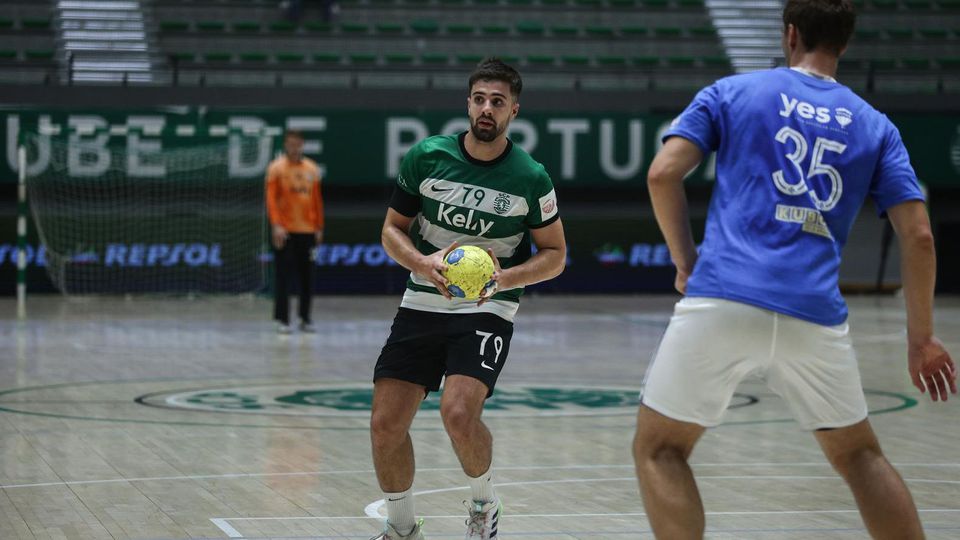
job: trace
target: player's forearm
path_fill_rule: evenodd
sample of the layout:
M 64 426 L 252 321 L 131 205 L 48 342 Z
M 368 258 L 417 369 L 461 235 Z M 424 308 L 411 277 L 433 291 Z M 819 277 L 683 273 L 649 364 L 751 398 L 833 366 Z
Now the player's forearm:
M 415 247 L 407 232 L 394 225 L 387 224 L 382 228 L 381 241 L 383 246 L 388 255 L 399 264 L 409 270 L 414 270 L 423 256 Z
M 901 271 L 907 315 L 908 340 L 912 344 L 924 343 L 933 336 L 933 302 L 936 274 L 936 259 L 933 237 L 928 228 L 921 228 L 900 239 L 901 249 Z
M 697 257 L 696 249 L 689 221 L 688 205 L 682 183 L 682 178 L 676 178 L 669 176 L 651 176 L 648 180 L 648 187 L 656 219 L 668 246 L 672 259 L 677 267 L 685 273 L 689 274 L 692 270 Z
M 559 275 L 565 267 L 566 257 L 566 247 L 540 247 L 532 257 L 520 265 L 502 270 L 499 285 L 500 291 L 530 285 L 551 279 Z

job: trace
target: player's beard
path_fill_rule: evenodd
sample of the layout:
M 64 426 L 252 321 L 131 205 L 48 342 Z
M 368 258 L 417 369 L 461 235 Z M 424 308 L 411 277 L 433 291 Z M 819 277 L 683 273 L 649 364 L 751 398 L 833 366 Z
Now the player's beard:
M 503 133 L 504 129 L 498 125 L 492 118 L 488 117 L 484 119 L 494 124 L 492 127 L 480 127 L 479 122 L 480 118 L 479 118 L 471 123 L 471 132 L 475 138 L 482 142 L 492 142 Z

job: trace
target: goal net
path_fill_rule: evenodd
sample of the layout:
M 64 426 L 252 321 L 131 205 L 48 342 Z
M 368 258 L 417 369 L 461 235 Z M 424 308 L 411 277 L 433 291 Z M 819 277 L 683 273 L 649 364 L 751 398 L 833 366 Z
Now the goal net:
M 27 179 L 29 203 L 41 242 L 45 247 L 46 268 L 55 287 L 67 294 L 183 293 L 200 292 L 233 293 L 257 291 L 264 286 L 266 243 L 263 177 L 230 177 L 228 160 L 244 157 L 232 155 L 227 143 L 165 149 L 149 154 L 100 141 L 96 143 L 48 138 L 43 144 L 49 152 L 49 165 L 42 172 Z M 244 145 L 234 146 L 232 152 L 245 152 Z

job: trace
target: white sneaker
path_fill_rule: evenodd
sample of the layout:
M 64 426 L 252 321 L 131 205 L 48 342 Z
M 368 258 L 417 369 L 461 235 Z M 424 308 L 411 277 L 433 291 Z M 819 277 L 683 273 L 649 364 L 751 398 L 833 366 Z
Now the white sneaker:
M 281 335 L 288 335 L 292 333 L 292 329 L 290 325 L 282 322 L 277 322 L 276 332 Z
M 476 501 L 464 502 L 468 507 L 469 511 L 469 516 L 465 523 L 467 526 L 467 531 L 465 536 L 465 540 L 489 540 L 498 538 L 498 524 L 500 516 L 502 512 L 502 504 L 498 496 L 493 501 L 489 502 Z
M 389 522 L 385 523 L 385 530 L 380 534 L 372 538 L 371 540 L 424 540 L 424 536 L 422 531 L 423 519 L 419 519 L 413 530 L 408 535 L 400 535 Z
M 299 326 L 300 332 L 305 333 L 316 333 L 316 327 L 312 323 L 308 322 L 301 322 Z

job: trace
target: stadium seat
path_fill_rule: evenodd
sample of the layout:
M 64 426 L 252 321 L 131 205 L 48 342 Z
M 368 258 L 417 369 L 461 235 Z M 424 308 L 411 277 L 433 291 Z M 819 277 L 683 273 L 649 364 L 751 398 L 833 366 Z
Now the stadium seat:
M 556 36 L 573 36 L 578 34 L 578 28 L 574 26 L 552 26 L 550 29 L 552 33 Z
M 376 63 L 377 58 L 376 54 L 368 53 L 353 53 L 349 55 L 350 63 L 359 65 L 368 64 L 372 64 Z
M 897 8 L 898 4 L 897 0 L 872 0 L 872 4 L 874 8 L 878 9 L 882 9 L 893 10 Z
M 457 62 L 463 64 L 476 64 L 483 60 L 485 56 L 478 54 L 469 54 L 466 53 L 462 54 L 458 54 L 456 57 Z
M 668 0 L 641 0 L 644 7 L 655 8 L 664 8 L 668 7 Z
M 620 33 L 625 36 L 630 37 L 642 37 L 648 35 L 648 29 L 644 27 L 638 26 L 624 26 L 620 28 Z
M 240 22 L 233 22 L 232 27 L 233 31 L 239 33 L 252 33 L 259 32 L 261 28 L 260 22 L 248 21 L 242 21 Z
M 604 55 L 596 57 L 597 64 L 603 66 L 613 67 L 620 66 L 625 66 L 627 63 L 626 58 L 621 56 L 607 55 Z
M 410 23 L 410 28 L 414 33 L 421 34 L 433 34 L 437 32 L 439 28 L 439 26 L 437 22 L 433 20 L 417 20 Z
M 702 39 L 707 38 L 713 38 L 717 37 L 717 30 L 712 27 L 694 27 L 689 29 L 691 36 Z
M 284 21 L 278 21 L 270 24 L 269 28 L 271 32 L 280 33 L 293 33 L 296 29 L 296 25 L 290 22 Z
M 544 32 L 544 27 L 542 23 L 537 21 L 521 21 L 516 24 L 516 29 L 518 33 L 526 35 L 542 35 Z
M 604 26 L 591 25 L 584 28 L 586 35 L 594 37 L 607 38 L 612 37 L 614 34 L 613 28 Z
M 942 69 L 953 70 L 960 70 L 960 57 L 944 57 L 942 58 L 938 58 L 937 62 Z
M 568 56 L 563 56 L 562 60 L 565 65 L 572 66 L 585 66 L 589 64 L 589 58 L 584 56 L 566 55 Z
M 310 32 L 325 33 L 329 33 L 333 28 L 331 24 L 327 22 L 319 21 L 309 21 L 304 23 L 304 28 Z
M 197 21 L 196 24 L 196 29 L 202 32 L 215 33 L 222 32 L 226 29 L 226 24 L 221 21 Z
M 334 53 L 318 53 L 314 54 L 312 58 L 315 63 L 327 64 L 331 64 L 340 63 L 341 59 L 341 55 Z
M 194 62 L 196 58 L 196 54 L 189 52 L 174 52 L 169 55 L 171 59 L 175 61 L 184 62 Z
M 904 58 L 902 61 L 904 67 L 909 69 L 916 70 L 925 70 L 930 68 L 930 63 L 929 59 L 925 58 Z
M 660 63 L 659 57 L 651 56 L 641 56 L 632 58 L 633 64 L 638 67 L 650 69 L 651 68 L 658 67 Z
M 890 70 L 896 68 L 896 61 L 892 59 L 886 58 L 873 58 L 868 61 L 869 65 L 874 68 L 880 70 Z
M 26 50 L 25 53 L 25 60 L 44 61 L 48 61 L 53 59 L 55 54 L 53 50 Z
M 434 53 L 425 53 L 427 54 L 422 54 L 420 58 L 422 63 L 427 64 L 434 65 L 438 65 L 447 64 L 449 59 L 446 54 Z
M 382 34 L 398 34 L 402 33 L 404 29 L 403 25 L 396 23 L 379 23 L 375 25 L 376 32 Z
M 50 29 L 51 25 L 51 21 L 48 19 L 40 19 L 26 18 L 21 20 L 21 28 L 28 30 L 46 30 Z
M 14 21 L 11 19 L 4 18 L 0 18 L 0 30 L 3 30 L 12 29 L 14 25 Z
M 369 27 L 367 24 L 348 22 L 340 24 L 340 28 L 341 32 L 348 34 L 364 34 L 368 33 Z
M 15 60 L 17 56 L 17 52 L 14 50 L 0 50 L 0 60 Z
M 874 41 L 880 38 L 880 31 L 876 30 L 864 29 L 856 29 L 854 35 L 854 39 L 858 41 Z
M 910 40 L 913 39 L 913 30 L 909 28 L 888 28 L 886 31 L 887 35 L 892 39 L 900 41 Z
M 943 29 L 920 29 L 919 32 L 922 37 L 927 40 L 944 40 L 948 38 L 948 31 Z
M 446 32 L 449 34 L 464 35 L 473 34 L 475 29 L 472 25 L 460 23 L 455 23 L 446 25 Z
M 676 38 L 681 36 L 682 32 L 681 28 L 673 27 L 658 27 L 654 29 L 654 35 L 659 38 Z
M 670 67 L 677 68 L 691 68 L 695 66 L 695 59 L 692 57 L 675 56 L 667 58 L 667 62 Z
M 903 0 L 903 4 L 908 8 L 912 10 L 928 10 L 932 8 L 932 0 Z
M 413 54 L 399 53 L 390 53 L 383 56 L 387 64 L 410 64 L 413 62 L 414 58 Z
M 546 66 L 547 65 L 553 65 L 555 60 L 554 56 L 546 55 L 531 55 L 527 57 L 527 62 L 532 65 Z
M 301 53 L 289 52 L 283 53 L 277 53 L 275 57 L 278 63 L 290 64 L 303 63 L 305 59 L 305 55 Z
M 701 58 L 701 61 L 705 67 L 724 68 L 730 67 L 731 63 L 729 58 L 725 56 L 707 56 Z
M 689 8 L 702 9 L 705 5 L 704 0 L 677 0 L 678 5 L 683 8 Z
M 567 3 L 567 0 L 540 0 L 541 5 L 545 5 L 554 6 L 563 5 Z
M 268 61 L 268 54 L 261 52 L 248 52 L 246 53 L 242 53 L 238 55 L 239 59 L 242 63 L 264 63 Z
M 941 9 L 948 10 L 956 10 L 960 9 L 960 0 L 938 0 L 938 4 Z
M 602 0 L 575 0 L 575 5 L 586 7 L 592 7 L 590 8 L 598 7 L 602 5 Z
M 230 53 L 224 52 L 211 52 L 203 54 L 203 58 L 205 62 L 214 63 L 229 62 L 232 56 Z
M 523 6 L 530 5 L 534 2 L 531 0 L 506 0 L 507 4 L 514 5 L 519 5 Z
M 610 6 L 614 8 L 635 8 L 635 0 L 609 0 Z
M 170 20 L 166 21 L 161 21 L 159 24 L 160 30 L 164 32 L 184 32 L 189 30 L 189 23 L 182 21 L 175 21 Z
M 509 28 L 505 26 L 497 25 L 486 25 L 481 27 L 482 33 L 490 35 L 500 35 L 509 33 Z

